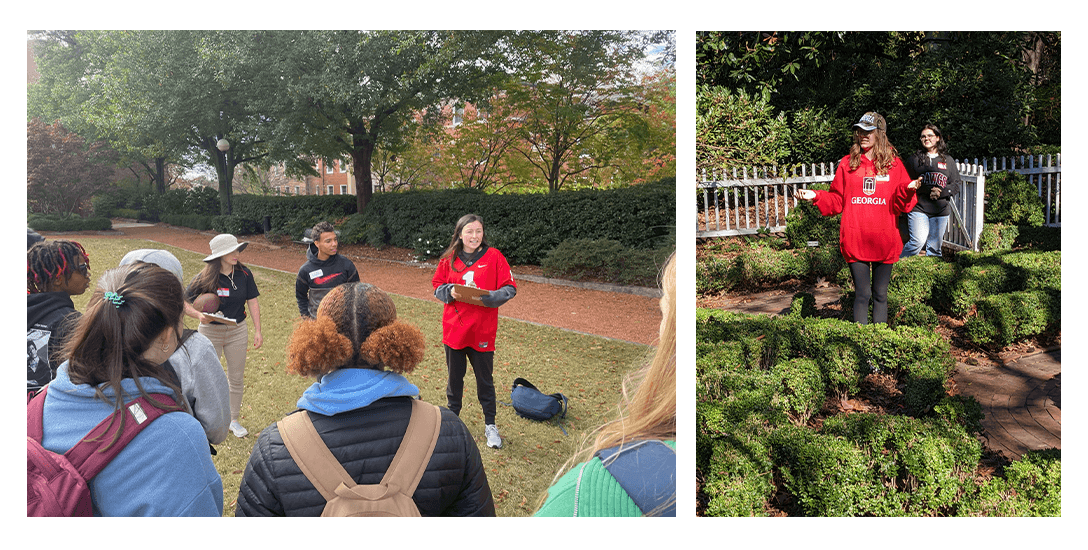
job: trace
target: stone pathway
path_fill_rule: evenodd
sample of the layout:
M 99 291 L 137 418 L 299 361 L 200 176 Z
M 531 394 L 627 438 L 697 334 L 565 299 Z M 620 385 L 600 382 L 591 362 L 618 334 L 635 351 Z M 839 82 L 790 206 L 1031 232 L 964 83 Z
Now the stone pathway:
M 1019 459 L 1026 451 L 1050 448 L 1061 449 L 1061 349 L 1033 353 L 997 366 L 971 366 L 961 363 L 957 364 L 954 378 L 961 393 L 975 397 L 982 406 L 984 415 L 982 423 L 987 446 L 992 450 L 1000 452 L 1010 459 Z

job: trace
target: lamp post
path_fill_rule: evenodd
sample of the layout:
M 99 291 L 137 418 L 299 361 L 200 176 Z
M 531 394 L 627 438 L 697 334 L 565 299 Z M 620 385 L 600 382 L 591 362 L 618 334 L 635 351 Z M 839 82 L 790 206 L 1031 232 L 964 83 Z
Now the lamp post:
M 219 139 L 216 145 L 217 149 L 222 152 L 226 152 L 230 147 L 229 142 L 225 139 Z

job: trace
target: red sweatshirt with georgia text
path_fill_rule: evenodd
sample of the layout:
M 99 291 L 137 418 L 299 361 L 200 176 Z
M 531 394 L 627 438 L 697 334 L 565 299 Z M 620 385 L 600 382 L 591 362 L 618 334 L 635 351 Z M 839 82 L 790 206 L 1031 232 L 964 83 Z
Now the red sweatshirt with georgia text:
M 895 158 L 887 173 L 883 175 L 877 174 L 873 162 L 863 154 L 858 169 L 850 170 L 848 154 L 839 163 L 829 191 L 816 190 L 816 197 L 813 202 L 825 217 L 842 213 L 840 225 L 840 250 L 845 260 L 849 263 L 860 261 L 887 263 L 896 263 L 902 251 L 903 243 L 897 225 L 897 218 L 900 213 L 909 212 L 917 202 L 915 190 L 907 187 L 911 180 L 899 158 Z

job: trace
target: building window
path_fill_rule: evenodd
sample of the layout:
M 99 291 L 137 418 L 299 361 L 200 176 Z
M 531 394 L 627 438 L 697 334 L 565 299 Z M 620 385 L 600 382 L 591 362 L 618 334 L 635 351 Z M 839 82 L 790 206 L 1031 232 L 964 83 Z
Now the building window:
M 343 195 L 347 194 L 347 185 L 341 185 L 340 188 L 340 194 Z
M 331 163 L 326 163 L 325 168 L 326 173 L 331 174 L 333 173 L 333 167 Z
M 332 185 L 328 185 L 327 188 L 327 195 L 332 195 L 334 187 Z
M 347 173 L 348 171 L 349 162 L 346 160 L 340 160 L 340 172 L 343 173 Z
M 452 123 L 453 126 L 457 126 L 463 123 L 464 111 L 464 107 L 454 108 Z

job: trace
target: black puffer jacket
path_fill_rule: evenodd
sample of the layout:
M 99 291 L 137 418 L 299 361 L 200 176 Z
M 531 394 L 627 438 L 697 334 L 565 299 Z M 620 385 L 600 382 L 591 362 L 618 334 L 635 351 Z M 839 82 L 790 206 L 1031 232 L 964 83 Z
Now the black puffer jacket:
M 495 507 L 477 446 L 463 421 L 443 407 L 441 431 L 432 457 L 413 497 L 422 516 L 495 516 Z M 411 412 L 410 397 L 392 397 L 379 400 L 366 407 L 330 416 L 309 413 L 314 426 L 332 453 L 358 484 L 378 484 L 388 469 L 406 431 Z M 284 445 L 275 423 L 263 430 L 253 448 L 242 479 L 237 500 L 236 516 L 319 516 L 327 503 L 297 466 Z

